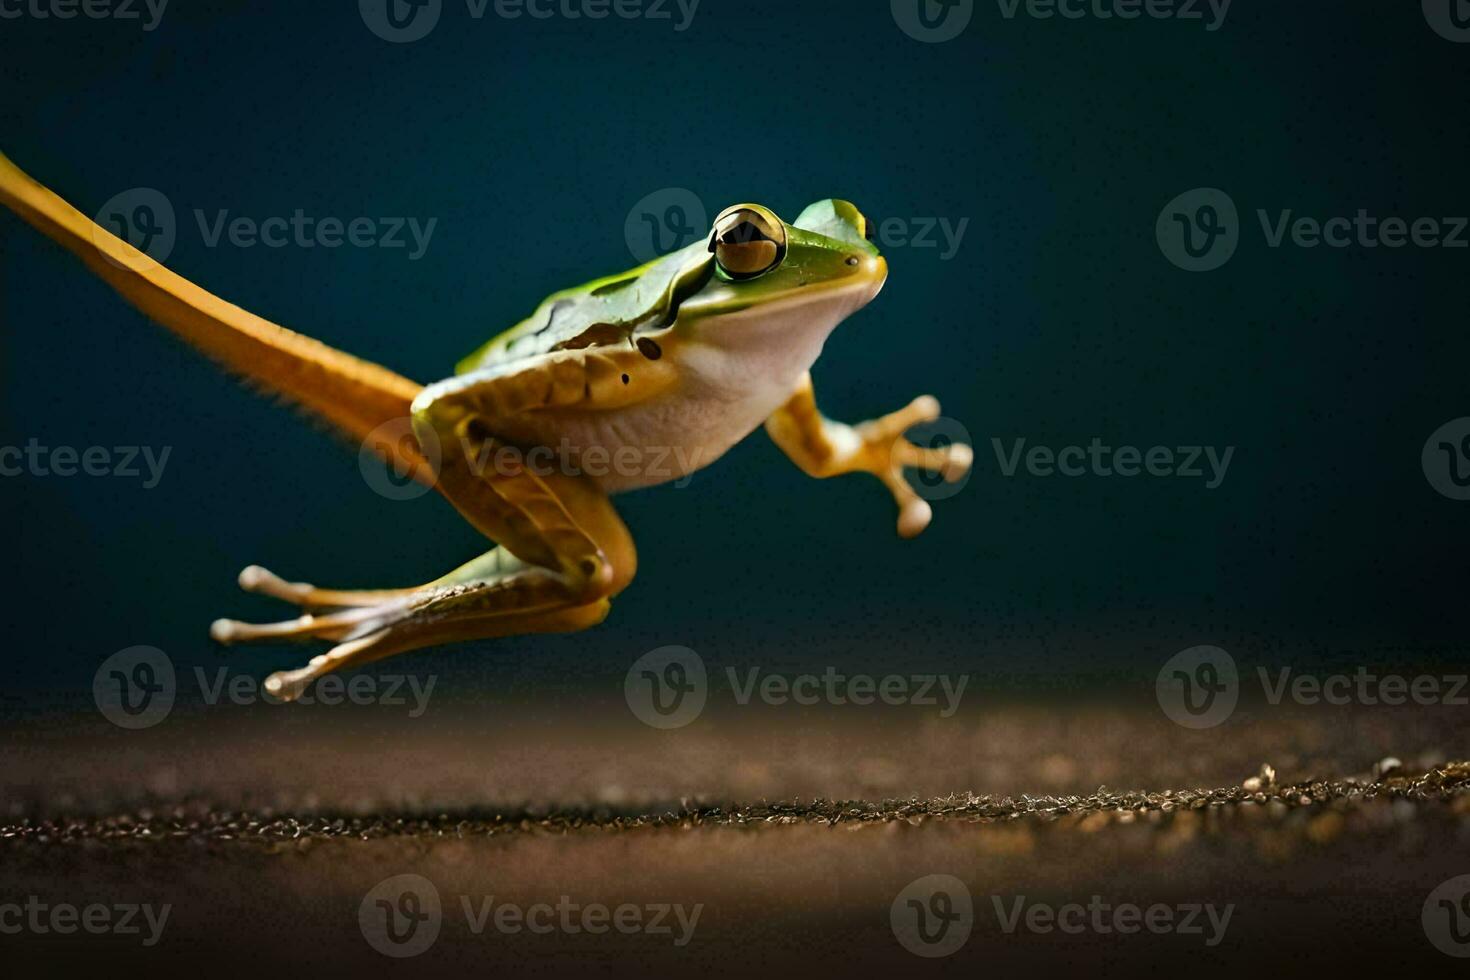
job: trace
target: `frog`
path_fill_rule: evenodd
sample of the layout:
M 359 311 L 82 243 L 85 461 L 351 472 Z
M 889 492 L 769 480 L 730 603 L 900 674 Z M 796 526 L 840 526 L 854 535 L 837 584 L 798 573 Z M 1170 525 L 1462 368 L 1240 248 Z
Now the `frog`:
M 913 539 L 931 523 L 932 507 L 904 476 L 913 469 L 958 482 L 971 467 L 974 452 L 964 442 L 924 446 L 908 438 L 910 428 L 940 418 L 940 402 L 926 394 L 889 413 L 854 426 L 829 419 L 818 408 L 811 372 L 834 328 L 878 297 L 889 272 L 867 216 L 848 200 L 824 199 L 805 208 L 789 223 L 762 204 L 740 203 L 720 211 L 704 237 L 638 267 L 551 294 L 526 318 L 473 350 L 445 380 L 421 384 L 235 306 L 171 271 L 80 212 L 0 155 L 0 202 L 65 247 L 145 314 L 231 371 L 293 403 L 376 456 L 397 475 L 437 490 L 493 547 L 437 579 L 399 589 L 335 589 L 286 579 L 256 564 L 238 574 L 240 588 L 297 606 L 296 617 L 264 625 L 220 618 L 208 631 L 215 642 L 318 641 L 329 647 L 299 668 L 272 673 L 263 687 L 281 701 L 297 700 L 317 678 L 420 648 L 525 634 L 574 632 L 601 624 L 638 569 L 633 536 L 611 501 L 617 494 L 680 480 L 714 462 L 760 427 L 803 473 L 816 478 L 868 473 L 885 485 L 897 507 L 897 533 Z

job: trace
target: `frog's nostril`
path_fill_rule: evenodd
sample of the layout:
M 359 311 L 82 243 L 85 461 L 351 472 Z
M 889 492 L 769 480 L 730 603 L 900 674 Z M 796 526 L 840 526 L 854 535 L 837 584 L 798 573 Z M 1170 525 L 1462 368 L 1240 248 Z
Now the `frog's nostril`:
M 860 261 L 858 257 L 854 256 L 849 256 L 846 260 L 846 265 L 854 267 L 858 265 Z

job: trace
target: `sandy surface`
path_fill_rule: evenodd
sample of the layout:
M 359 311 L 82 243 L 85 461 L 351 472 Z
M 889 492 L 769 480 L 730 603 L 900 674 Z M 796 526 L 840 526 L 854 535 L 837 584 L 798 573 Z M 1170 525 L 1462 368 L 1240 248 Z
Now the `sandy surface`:
M 139 936 L 20 933 L 0 937 L 15 962 L 131 961 L 230 973 L 242 962 L 328 974 L 410 968 L 416 975 L 535 974 L 575 965 L 601 975 L 679 967 L 719 975 L 795 967 L 832 976 L 872 968 L 953 972 L 1064 968 L 1109 974 L 1167 965 L 1209 975 L 1271 964 L 1271 973 L 1369 960 L 1422 968 L 1455 966 L 1427 937 L 1420 915 L 1433 889 L 1470 868 L 1470 767 L 1461 724 L 1452 709 L 1243 711 L 1220 729 L 1191 733 L 1139 707 L 1092 706 L 1060 717 L 1042 708 L 1009 704 L 947 719 L 900 714 L 879 722 L 838 712 L 755 711 L 711 715 L 678 732 L 655 732 L 612 711 L 558 719 L 451 708 L 420 719 L 264 707 L 230 716 L 177 717 L 141 733 L 86 722 L 17 728 L 8 744 L 0 871 L 3 894 L 49 903 L 171 906 L 157 945 L 145 948 Z M 916 878 L 952 875 L 972 901 L 968 938 L 951 956 L 921 960 L 895 934 L 891 908 Z M 380 883 L 402 874 L 420 875 L 439 902 L 438 935 L 419 956 L 393 961 L 374 948 L 371 921 Z M 1166 906 L 1179 924 L 1196 905 L 1201 932 L 1125 933 L 1109 927 L 1118 906 Z M 595 907 L 634 906 L 648 927 L 661 906 L 668 931 L 589 933 L 578 916 Z M 1014 909 L 1098 906 L 1078 932 L 1007 925 Z M 477 915 L 506 905 L 556 918 L 558 904 L 575 910 L 543 935 Z M 1208 907 L 1231 916 L 1221 931 L 1209 926 Z

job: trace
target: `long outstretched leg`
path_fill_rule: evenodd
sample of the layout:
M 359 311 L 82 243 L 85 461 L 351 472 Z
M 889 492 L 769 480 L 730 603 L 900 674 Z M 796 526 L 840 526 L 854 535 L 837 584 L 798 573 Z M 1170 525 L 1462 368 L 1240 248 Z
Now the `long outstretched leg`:
M 522 472 L 472 475 L 475 485 L 450 476 L 457 489 L 445 493 L 475 515 L 476 526 L 493 527 L 502 545 L 438 580 L 410 589 L 351 591 L 317 589 L 310 585 L 286 583 L 257 569 L 241 576 L 255 590 L 293 601 L 311 610 L 294 620 L 258 626 L 225 620 L 215 622 L 211 634 L 222 643 L 274 640 L 329 640 L 337 645 L 299 669 L 280 672 L 267 679 L 266 690 L 287 701 L 298 697 L 313 680 L 327 673 L 426 646 L 472 639 L 528 633 L 573 631 L 597 624 L 607 616 L 610 597 L 630 582 L 637 564 L 632 539 L 607 497 L 580 477 Z M 528 561 L 511 553 L 508 542 L 533 558 Z M 459 470 L 463 464 L 450 461 L 445 471 Z
M 278 325 L 234 305 L 165 268 L 67 203 L 0 154 L 0 203 L 71 252 L 140 311 L 228 369 L 306 409 L 358 444 L 383 423 L 405 416 L 422 386 L 393 372 Z M 402 470 L 414 471 L 424 465 L 410 439 L 380 446 Z
M 637 568 L 632 538 L 604 492 L 578 473 L 530 467 L 525 456 L 505 454 L 495 427 L 521 411 L 595 404 L 604 396 L 622 400 L 644 396 L 663 382 L 656 372 L 640 372 L 637 384 L 621 382 L 627 366 L 615 356 L 578 352 L 511 375 L 465 376 L 429 387 L 415 400 L 413 423 L 420 442 L 442 447 L 436 485 L 469 522 L 501 546 L 439 580 L 414 589 L 347 592 L 289 583 L 259 569 L 246 569 L 241 584 L 315 610 L 295 620 L 260 627 L 226 620 L 216 623 L 212 633 L 223 642 L 275 639 L 326 639 L 338 645 L 303 668 L 271 675 L 266 690 L 287 700 L 298 696 L 310 682 L 325 673 L 428 645 L 490 636 L 581 629 L 603 620 L 610 598 L 629 584 Z

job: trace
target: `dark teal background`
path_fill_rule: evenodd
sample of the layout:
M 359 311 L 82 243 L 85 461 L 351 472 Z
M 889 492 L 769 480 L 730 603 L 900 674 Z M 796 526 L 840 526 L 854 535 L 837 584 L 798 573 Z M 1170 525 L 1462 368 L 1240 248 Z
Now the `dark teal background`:
M 1436 495 L 1420 472 L 1419 451 L 1433 429 L 1469 412 L 1466 251 L 1267 248 L 1253 214 L 1465 216 L 1469 51 L 1430 32 L 1417 4 L 1236 1 L 1222 30 L 1177 21 L 1007 20 L 987 1 L 959 40 L 921 44 L 897 29 L 886 2 L 703 3 L 685 33 L 665 21 L 471 20 L 456 0 L 427 40 L 392 46 L 367 31 L 354 2 L 172 2 L 156 32 L 113 21 L 0 20 L 0 149 L 87 213 L 135 185 L 162 189 L 181 214 L 171 268 L 245 307 L 427 383 L 553 290 L 631 265 L 622 226 L 635 201 L 667 185 L 694 189 L 712 214 L 730 202 L 757 199 L 789 218 L 816 198 L 848 197 L 874 217 L 970 219 L 960 252 L 890 247 L 891 278 L 882 298 L 837 331 L 814 375 L 827 414 L 858 421 L 932 391 L 975 438 L 977 471 L 919 541 L 899 542 L 887 493 L 869 479 L 807 480 L 759 432 L 684 488 L 660 487 L 619 501 L 642 551 L 639 579 L 595 633 L 492 641 L 418 655 L 445 693 L 516 692 L 552 707 L 584 688 L 616 701 L 628 663 L 653 646 L 682 643 L 723 665 L 972 672 L 983 690 L 1125 685 L 1148 695 L 1159 664 L 1181 647 L 1215 642 L 1249 662 L 1463 663 L 1469 505 Z M 213 617 L 282 618 L 285 608 L 237 593 L 233 576 L 250 561 L 326 586 L 392 586 L 430 579 L 485 547 L 440 498 L 389 502 L 364 486 L 353 449 L 239 386 L 138 315 L 72 259 L 8 214 L 0 214 L 0 444 L 172 446 L 161 486 L 101 477 L 0 479 L 5 545 L 6 697 L 88 710 L 92 674 L 102 657 L 134 643 L 160 646 L 180 664 L 217 662 L 204 630 Z M 1112 444 L 1237 446 L 1227 480 L 1002 478 L 989 440 L 1085 445 L 1094 435 Z M 204 247 L 191 211 L 439 219 L 427 256 L 409 263 L 403 250 Z M 1231 263 L 1207 275 L 1178 271 L 1159 254 L 1153 223 L 1166 201 L 1198 185 L 1224 188 L 1241 208 L 1245 238 Z M 302 661 L 303 651 L 274 648 L 229 654 L 255 675 Z

